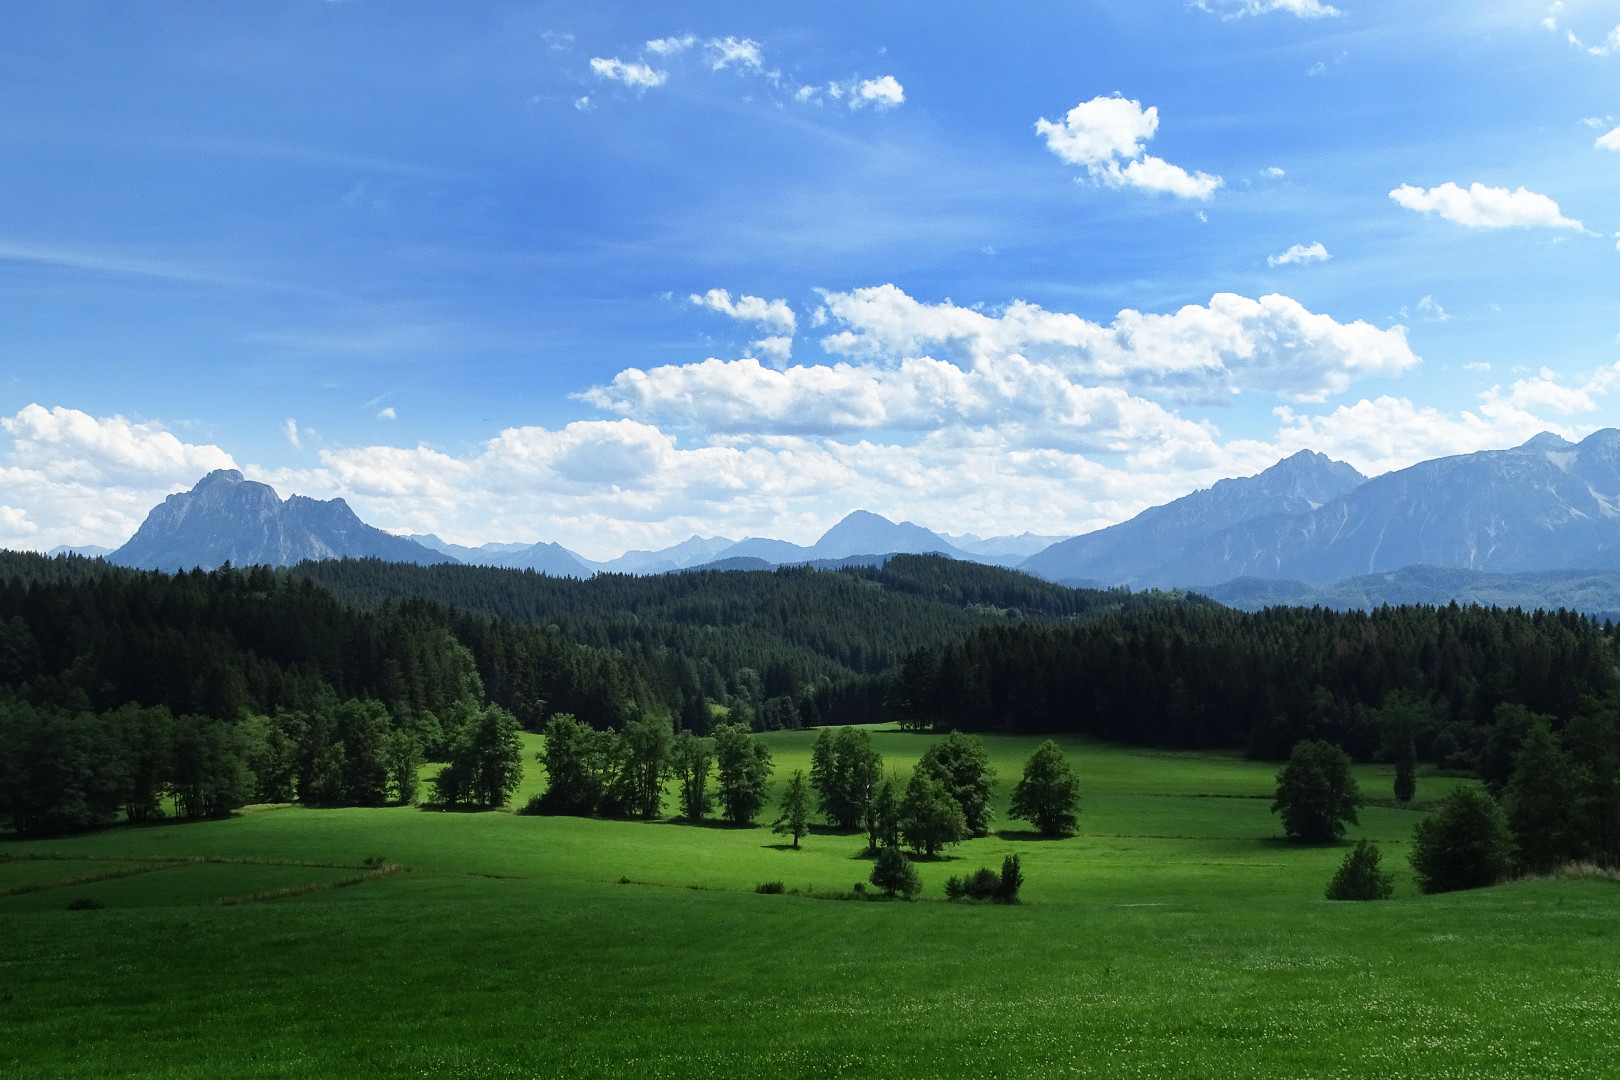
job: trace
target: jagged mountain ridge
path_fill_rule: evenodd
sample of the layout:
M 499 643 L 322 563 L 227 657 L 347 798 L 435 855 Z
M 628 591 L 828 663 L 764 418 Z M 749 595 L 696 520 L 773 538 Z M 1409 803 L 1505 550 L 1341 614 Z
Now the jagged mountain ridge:
M 1518 447 L 1435 459 L 1378 477 L 1306 514 L 1267 516 L 1222 529 L 1182 554 L 1172 582 L 1162 575 L 1149 583 L 1197 587 L 1244 577 L 1291 579 L 1317 585 L 1419 565 L 1503 573 L 1560 570 L 1620 568 L 1620 430 L 1603 429 L 1575 445 L 1546 432 Z
M 1018 564 L 1018 568 L 1054 581 L 1086 581 L 1105 585 L 1164 586 L 1191 584 L 1180 579 L 1182 564 L 1189 550 L 1229 527 L 1254 519 L 1309 513 L 1367 482 L 1354 467 L 1311 451 L 1301 451 L 1254 476 L 1221 480 L 1211 487 L 1147 510 L 1123 523 L 1055 543 Z M 1239 575 L 1230 574 L 1214 580 L 1225 580 Z
M 214 569 L 229 561 L 234 565 L 287 565 L 309 559 L 371 556 L 391 561 L 429 564 L 455 561 L 452 557 L 363 523 L 342 498 L 322 501 L 295 495 L 283 501 L 269 485 L 246 480 L 238 470 L 215 470 L 189 491 L 170 496 L 152 510 L 131 539 L 106 557 L 110 563 L 134 568 L 163 570 Z

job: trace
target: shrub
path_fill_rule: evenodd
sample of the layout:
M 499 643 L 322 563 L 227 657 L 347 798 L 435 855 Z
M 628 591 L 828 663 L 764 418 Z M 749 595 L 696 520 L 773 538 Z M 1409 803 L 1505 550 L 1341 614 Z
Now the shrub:
M 999 880 L 997 900 L 1004 903 L 1017 903 L 1024 877 L 1021 868 L 1021 861 L 1019 855 L 1009 855 L 1004 858 Z
M 1393 891 L 1393 875 L 1379 870 L 1381 854 L 1378 848 L 1367 840 L 1361 840 L 1346 856 L 1326 889 L 1326 899 L 1337 901 L 1368 901 L 1389 899 Z
M 95 898 L 81 897 L 70 901 L 67 905 L 67 910 L 73 911 L 105 909 L 106 905 L 104 901 Z
M 945 890 L 948 899 L 994 900 L 1003 903 L 1016 903 L 1023 880 L 1019 857 L 1015 855 L 1006 857 L 1000 874 L 989 868 L 982 868 L 961 878 L 953 876 L 946 881 Z
M 879 852 L 870 877 L 871 884 L 883 890 L 886 896 L 893 897 L 897 892 L 908 900 L 922 890 L 920 876 L 910 861 L 898 847 L 886 846 Z
M 777 895 L 785 893 L 785 883 L 781 881 L 770 882 L 762 883 L 756 886 L 755 892 L 761 894 Z
M 1513 844 L 1505 817 L 1498 803 L 1482 788 L 1462 785 L 1452 791 L 1432 814 L 1420 822 L 1414 831 L 1410 860 L 1423 893 L 1434 893 L 1490 886 L 1503 879 L 1512 866 Z

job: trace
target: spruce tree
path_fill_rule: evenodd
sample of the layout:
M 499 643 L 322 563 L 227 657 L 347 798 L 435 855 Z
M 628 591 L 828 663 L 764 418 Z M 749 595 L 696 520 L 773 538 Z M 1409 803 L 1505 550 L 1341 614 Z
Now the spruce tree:
M 771 770 L 771 761 L 768 749 L 740 725 L 723 724 L 716 727 L 714 735 L 715 755 L 718 771 L 717 796 L 727 819 L 737 825 L 751 824 L 766 802 L 768 781 Z
M 1580 854 L 1575 768 L 1548 725 L 1539 719 L 1524 734 L 1515 757 L 1515 768 L 1507 783 L 1504 798 L 1508 822 L 1514 836 L 1520 869 L 1529 873 L 1546 873 Z

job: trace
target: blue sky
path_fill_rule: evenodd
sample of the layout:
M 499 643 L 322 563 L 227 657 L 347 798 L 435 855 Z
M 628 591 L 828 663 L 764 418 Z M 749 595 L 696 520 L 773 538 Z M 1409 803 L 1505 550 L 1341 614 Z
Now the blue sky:
M 1441 454 L 1512 445 L 1545 428 L 1576 437 L 1616 421 L 1620 323 L 1620 3 L 1147 0 L 1053 4 L 577 4 L 349 2 L 6 4 L 0 38 L 0 544 L 121 543 L 156 500 L 227 464 L 291 493 L 345 497 L 374 524 L 466 541 L 555 539 L 596 558 L 714 533 L 808 539 L 857 506 L 950 532 L 1081 532 L 1308 446 L 1375 473 Z

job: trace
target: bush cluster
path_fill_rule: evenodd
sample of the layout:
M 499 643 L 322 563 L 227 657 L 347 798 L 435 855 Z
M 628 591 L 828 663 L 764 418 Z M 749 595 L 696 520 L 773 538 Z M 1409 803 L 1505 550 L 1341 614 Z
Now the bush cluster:
M 1009 855 L 1004 860 L 1000 874 L 986 866 L 961 878 L 953 876 L 948 879 L 945 887 L 946 897 L 953 900 L 968 899 L 980 901 L 991 900 L 1000 903 L 1016 903 L 1023 879 L 1019 855 Z

